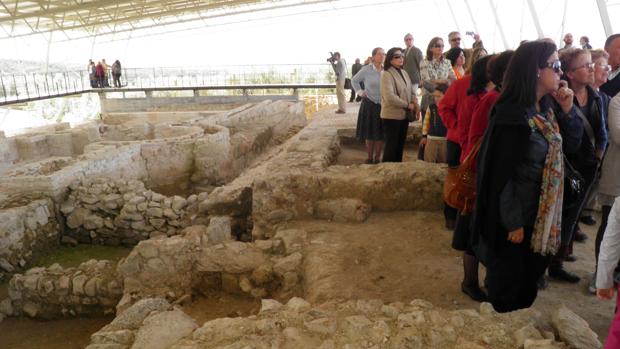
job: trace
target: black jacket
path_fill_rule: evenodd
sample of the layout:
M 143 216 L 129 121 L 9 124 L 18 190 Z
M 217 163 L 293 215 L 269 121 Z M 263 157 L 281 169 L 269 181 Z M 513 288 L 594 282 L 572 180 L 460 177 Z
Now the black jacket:
M 489 119 L 489 125 L 485 133 L 477 159 L 476 187 L 477 185 L 476 201 L 471 221 L 471 239 L 472 246 L 478 258 L 487 266 L 495 262 L 509 242 L 507 240 L 508 231 L 502 224 L 500 214 L 500 196 L 509 181 L 513 178 L 518 166 L 528 166 L 524 162 L 530 140 L 531 129 L 527 121 L 528 110 L 518 105 L 512 104 L 501 104 L 494 106 Z M 547 96 L 540 102 L 543 110 L 553 109 L 558 120 L 563 140 L 563 152 L 568 153 L 574 153 L 580 146 L 583 124 L 574 109 L 567 115 L 561 112 L 560 108 Z

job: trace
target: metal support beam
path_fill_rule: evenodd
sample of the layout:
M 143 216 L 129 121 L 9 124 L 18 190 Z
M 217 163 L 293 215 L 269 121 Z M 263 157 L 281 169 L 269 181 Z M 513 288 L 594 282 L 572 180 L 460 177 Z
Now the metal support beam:
M 504 46 L 505 50 L 509 48 L 509 45 L 504 33 L 502 23 L 499 19 L 496 7 L 493 1 L 494 0 L 489 0 L 489 3 L 495 18 L 495 23 L 500 33 Z
M 538 16 L 533 0 L 527 0 L 531 15 L 535 25 L 537 31 L 538 37 L 538 39 L 542 39 L 544 36 L 543 32 Z
M 469 1 L 470 0 L 464 0 L 465 3 L 471 20 L 473 24 L 475 32 L 478 34 L 480 33 L 479 28 L 478 30 L 477 22 L 474 16 L 473 15 Z
M 565 33 L 565 25 L 567 13 L 567 10 L 568 0 L 564 0 L 564 4 L 563 15 L 561 25 L 561 36 L 559 41 L 560 43 L 564 41 L 563 40 Z
M 604 30 L 607 37 L 613 34 L 614 33 L 612 27 L 609 16 L 607 5 L 607 1 L 605 0 L 597 0 L 597 4 L 598 6 L 602 24 L 603 24 Z

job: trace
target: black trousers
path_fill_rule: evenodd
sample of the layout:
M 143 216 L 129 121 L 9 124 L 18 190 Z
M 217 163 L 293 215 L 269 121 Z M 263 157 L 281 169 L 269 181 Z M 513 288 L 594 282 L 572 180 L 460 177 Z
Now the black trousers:
M 447 140 L 447 163 L 449 167 L 454 168 L 459 166 L 460 164 L 461 147 L 458 143 Z M 446 203 L 444 203 L 444 216 L 447 221 L 452 220 L 453 221 L 457 219 L 457 215 L 458 213 L 457 209 L 450 206 Z
M 385 142 L 382 162 L 402 162 L 406 137 L 409 123 L 407 119 L 402 120 L 382 119 Z
M 607 225 L 612 206 L 609 206 L 606 205 L 602 206 L 602 218 L 601 223 L 597 232 L 595 243 L 595 254 L 596 262 L 598 265 L 598 259 L 600 251 L 600 247 L 602 242 Z
M 531 249 L 532 228 L 525 227 L 524 241 L 520 244 L 513 244 L 507 241 L 498 242 L 501 247 L 497 254 L 497 260 L 487 266 L 487 276 L 488 298 L 497 312 L 507 312 L 530 307 L 536 299 L 538 290 L 537 281 L 544 273 L 549 263 L 549 257 L 534 253 Z
M 353 88 L 349 89 L 351 90 L 351 96 L 349 102 L 353 102 L 355 100 L 356 94 L 354 89 Z

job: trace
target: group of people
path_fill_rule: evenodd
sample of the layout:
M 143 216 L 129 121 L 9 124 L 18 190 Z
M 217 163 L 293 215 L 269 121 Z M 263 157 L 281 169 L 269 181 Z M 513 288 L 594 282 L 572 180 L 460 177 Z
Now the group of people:
M 112 77 L 114 87 L 120 88 L 121 84 L 120 80 L 122 73 L 122 69 L 120 61 L 116 60 L 111 66 L 107 64 L 105 59 L 103 59 L 96 64 L 90 59 L 87 67 L 91 88 L 103 88 L 110 87 L 109 81 L 109 77 Z
M 404 36 L 406 48 L 373 49 L 370 63 L 360 67 L 352 79 L 352 87 L 361 100 L 357 128 L 357 138 L 366 143 L 368 164 L 402 161 L 408 126 L 411 121 L 422 118 L 423 134 L 420 157 L 429 162 L 447 163 L 452 168 L 474 163 L 468 170 L 475 174 L 475 200 L 472 210 L 457 209 L 446 204 L 444 211 L 446 227 L 454 231 L 452 247 L 463 252 L 464 277 L 460 288 L 475 301 L 490 301 L 498 312 L 506 312 L 532 306 L 539 289 L 546 287 L 545 272 L 553 279 L 573 283 L 581 278 L 565 269 L 564 262 L 577 260 L 572 251 L 573 243 L 587 238 L 578 225 L 584 210 L 598 200 L 602 207 L 602 219 L 597 233 L 595 255 L 598 264 L 589 288 L 601 298 L 611 299 L 614 293 L 614 271 L 620 258 L 620 202 L 615 201 L 620 195 L 620 69 L 620 34 L 611 35 L 606 41 L 603 49 L 593 50 L 585 36 L 580 39 L 581 47 L 572 47 L 572 34 L 564 37 L 565 46 L 560 49 L 549 39 L 522 42 L 517 49 L 489 55 L 477 35 L 472 49 L 461 49 L 461 33 L 453 32 L 448 35 L 450 49 L 445 52 L 443 39 L 437 36 L 430 41 L 424 54 L 413 45 L 413 35 Z M 611 328 L 607 348 L 620 348 L 620 317 L 616 316 Z M 479 262 L 486 266 L 485 293 L 478 277 Z M 588 224 L 597 224 L 591 216 L 581 220 Z M 416 95 L 418 87 L 422 90 L 420 104 Z

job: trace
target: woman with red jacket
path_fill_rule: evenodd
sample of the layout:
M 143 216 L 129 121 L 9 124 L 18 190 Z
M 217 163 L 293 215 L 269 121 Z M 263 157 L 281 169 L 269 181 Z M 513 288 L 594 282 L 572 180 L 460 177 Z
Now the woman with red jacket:
M 494 56 L 489 63 L 488 68 L 488 75 L 489 79 L 496 87 L 485 94 L 476 106 L 473 112 L 468 132 L 466 147 L 462 152 L 467 156 L 473 147 L 484 134 L 487 127 L 491 110 L 500 94 L 501 90 L 504 73 L 514 52 L 511 50 L 507 50 L 498 55 Z
M 458 120 L 458 115 L 461 111 L 463 107 L 466 94 L 471 82 L 471 75 L 467 74 L 462 78 L 455 81 L 451 84 L 438 106 L 440 116 L 448 131 L 446 136 L 447 140 L 447 162 L 449 167 L 454 168 L 460 164 L 461 149 L 459 141 L 457 126 Z M 456 224 L 457 210 L 446 204 L 444 206 L 444 213 L 446 224 L 446 228 L 453 230 Z
M 478 272 L 479 262 L 469 242 L 470 238 L 470 231 L 469 226 L 470 218 L 470 214 L 461 212 L 457 220 L 452 242 L 452 247 L 457 250 L 463 252 L 463 264 L 464 276 L 461 286 L 461 290 L 471 298 L 476 301 L 481 302 L 486 300 L 486 295 L 480 288 L 479 283 Z M 471 74 L 471 83 L 467 91 L 467 96 L 463 102 L 463 107 L 461 111 L 458 115 L 457 130 L 459 138 L 460 146 L 465 149 L 472 111 L 481 98 L 487 91 L 489 87 L 489 81 L 487 77 L 487 63 L 491 57 L 487 56 L 478 60 L 473 66 Z M 464 152 L 461 152 L 461 162 L 465 159 Z

